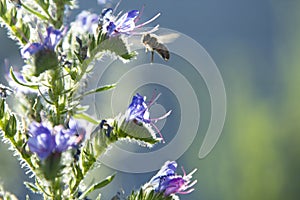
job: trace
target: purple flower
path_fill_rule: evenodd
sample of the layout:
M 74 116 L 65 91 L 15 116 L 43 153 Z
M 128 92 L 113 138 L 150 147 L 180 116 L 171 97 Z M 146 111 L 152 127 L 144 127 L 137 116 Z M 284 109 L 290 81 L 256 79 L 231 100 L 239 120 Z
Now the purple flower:
M 51 129 L 44 124 L 35 122 L 34 122 L 30 124 L 29 128 L 29 132 L 31 136 L 28 140 L 28 144 L 30 151 L 36 153 L 41 160 L 43 160 L 49 156 L 53 151 L 55 147 L 55 141 L 52 135 L 51 134 Z
M 136 34 L 145 34 L 146 32 L 133 32 L 136 30 L 153 21 L 160 16 L 160 13 L 159 13 L 149 20 L 143 23 L 138 25 L 136 24 L 137 22 L 140 18 L 140 12 L 137 10 L 132 10 L 128 12 L 127 12 L 120 17 L 119 16 L 120 14 L 116 16 L 113 15 L 113 9 L 109 8 L 103 10 L 100 19 L 101 24 L 102 22 L 102 30 L 110 36 L 115 36 L 121 34 L 125 34 L 129 35 Z M 148 33 L 156 31 L 158 28 L 158 26 L 154 27 L 154 28 L 147 32 Z
M 155 125 L 154 123 L 158 121 L 159 120 L 163 119 L 170 115 L 171 111 L 168 112 L 162 116 L 158 118 L 152 119 L 150 118 L 150 114 L 149 109 L 152 104 L 159 98 L 160 94 L 151 100 L 148 105 L 147 105 L 145 101 L 146 97 L 144 97 L 137 93 L 133 98 L 131 103 L 127 109 L 125 115 L 125 117 L 126 121 L 133 121 L 139 123 L 151 124 L 156 130 L 160 135 L 164 143 L 164 141 L 162 136 L 159 130 Z
M 197 180 L 195 180 L 191 182 L 192 176 L 192 174 L 198 169 L 194 169 L 190 174 L 186 175 L 186 174 L 183 168 L 182 167 L 183 172 L 183 176 L 181 175 L 177 175 L 175 172 L 177 167 L 177 163 L 174 161 L 167 161 L 162 167 L 159 171 L 150 181 L 146 186 L 148 187 L 151 186 L 154 190 L 156 192 L 163 192 L 165 196 L 168 196 L 172 194 L 187 194 L 193 191 L 195 189 L 190 187 L 194 186 L 197 182 Z
M 62 126 L 58 126 L 54 127 L 56 133 L 55 135 L 56 147 L 56 151 L 61 152 L 65 151 L 69 148 L 71 147 L 76 148 L 81 141 L 84 140 L 85 136 L 85 129 L 82 129 L 84 128 L 78 126 L 77 122 L 73 119 L 71 118 L 69 122 L 69 129 L 63 129 L 63 127 Z
M 125 115 L 127 121 L 134 120 L 141 122 L 149 123 L 151 122 L 149 118 L 150 116 L 149 110 L 147 105 L 145 102 L 145 97 L 144 97 L 137 93 L 133 98 L 131 103 L 128 108 Z
M 29 43 L 22 48 L 21 53 L 22 57 L 28 59 L 30 56 L 35 54 L 41 51 L 42 50 L 47 50 L 54 51 L 54 49 L 59 42 L 62 38 L 65 33 L 66 29 L 65 29 L 62 31 L 54 29 L 51 25 L 50 27 L 47 28 L 47 36 L 44 38 L 41 34 L 40 37 L 42 42 L 40 43 Z
M 91 13 L 87 11 L 82 11 L 77 17 L 75 23 L 75 27 L 76 31 L 82 32 L 85 33 L 94 33 L 97 28 L 98 24 L 98 18 L 99 18 L 97 14 Z
M 50 128 L 42 123 L 33 122 L 30 126 L 29 131 L 31 136 L 28 141 L 30 151 L 36 153 L 41 160 L 43 160 L 49 156 L 50 154 L 55 152 L 60 153 L 65 151 L 70 148 L 74 148 L 78 147 L 78 144 L 81 143 L 85 136 L 85 130 L 81 127 L 79 127 L 76 121 L 71 118 L 69 124 L 69 129 L 65 129 L 62 125 L 55 126 Z

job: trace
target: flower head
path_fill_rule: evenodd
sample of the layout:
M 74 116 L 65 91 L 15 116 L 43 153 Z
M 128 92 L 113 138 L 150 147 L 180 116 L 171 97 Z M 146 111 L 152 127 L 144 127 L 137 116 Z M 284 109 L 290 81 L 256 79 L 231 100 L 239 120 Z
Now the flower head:
M 44 37 L 41 35 L 40 34 L 41 42 L 42 43 L 28 43 L 21 51 L 21 53 L 22 57 L 27 59 L 28 58 L 32 55 L 33 55 L 43 50 L 54 51 L 54 49 L 59 42 L 62 38 L 65 33 L 66 28 L 64 31 L 56 30 L 51 26 L 47 28 L 47 35 L 48 36 Z
M 76 20 L 74 24 L 75 30 L 76 31 L 84 33 L 93 33 L 96 31 L 98 24 L 98 18 L 99 18 L 97 14 L 91 13 L 87 11 L 82 11 L 76 18 Z
M 55 152 L 60 153 L 65 151 L 71 148 L 76 148 L 80 142 L 84 139 L 85 134 L 85 130 L 81 127 L 80 128 L 75 120 L 71 119 L 69 123 L 69 129 L 65 129 L 61 124 L 52 128 L 48 126 L 43 123 L 39 123 L 35 122 L 31 123 L 29 130 L 31 136 L 28 141 L 29 148 L 31 152 L 36 153 L 41 160 L 43 160 L 49 156 L 50 154 Z
M 57 126 L 53 128 L 55 128 L 56 135 L 55 133 L 56 149 L 56 151 L 61 152 L 65 151 L 69 148 L 71 147 L 76 148 L 81 141 L 84 140 L 85 134 L 86 133 L 84 128 L 80 127 L 77 122 L 73 119 L 71 118 L 69 122 L 69 129 L 65 129 L 61 126 Z
M 29 133 L 33 136 L 29 138 L 28 143 L 29 148 L 31 152 L 36 153 L 41 160 L 43 160 L 49 156 L 51 154 L 55 147 L 55 141 L 52 135 L 51 134 L 51 129 L 44 124 L 35 122 L 34 122 L 30 124 L 29 129 Z
M 146 32 L 136 32 L 134 31 L 153 21 L 160 16 L 160 13 L 159 13 L 149 20 L 141 24 L 136 24 L 138 20 L 139 22 L 140 16 L 140 11 L 138 10 L 132 10 L 125 13 L 120 17 L 119 17 L 121 13 L 120 13 L 116 16 L 114 16 L 114 12 L 112 8 L 107 8 L 102 11 L 102 13 L 100 17 L 100 21 L 102 26 L 102 30 L 110 36 L 115 36 L 121 34 L 125 34 L 129 35 L 136 34 L 143 34 Z M 148 33 L 153 32 L 157 30 L 159 26 L 156 26 L 156 27 L 146 33 Z
M 159 130 L 155 125 L 154 123 L 158 121 L 159 120 L 163 119 L 170 115 L 171 111 L 168 112 L 162 116 L 158 118 L 151 119 L 149 109 L 152 104 L 159 98 L 160 94 L 158 95 L 149 102 L 149 104 L 146 104 L 145 99 L 146 101 L 146 97 L 144 97 L 137 93 L 133 98 L 131 103 L 127 109 L 126 113 L 125 114 L 125 120 L 128 121 L 133 121 L 139 124 L 149 124 L 153 126 L 160 135 L 164 143 L 164 141 L 162 136 Z
M 146 188 L 150 187 L 154 189 L 155 192 L 163 192 L 165 196 L 168 196 L 172 194 L 187 194 L 193 191 L 195 189 L 191 188 L 191 187 L 195 185 L 197 183 L 197 179 L 191 182 L 192 176 L 192 175 L 196 170 L 196 169 L 191 172 L 190 174 L 186 175 L 185 171 L 183 169 L 183 176 L 181 175 L 177 175 L 175 172 L 177 167 L 177 163 L 174 161 L 167 161 L 162 167 L 156 175 L 146 184 Z
M 126 120 L 135 120 L 139 122 L 151 123 L 150 122 L 150 118 L 149 120 L 150 115 L 148 107 L 145 101 L 146 98 L 137 93 L 133 98 L 131 103 L 128 108 L 125 115 L 126 116 Z
M 33 62 L 34 66 L 33 75 L 38 76 L 45 71 L 53 69 L 57 67 L 59 63 L 58 57 L 54 50 L 57 45 L 65 34 L 66 29 L 62 30 L 64 31 L 57 30 L 50 26 L 50 27 L 47 28 L 47 37 L 43 37 L 40 33 L 41 43 L 29 43 L 21 50 L 21 54 L 23 58 L 27 59 L 33 56 Z

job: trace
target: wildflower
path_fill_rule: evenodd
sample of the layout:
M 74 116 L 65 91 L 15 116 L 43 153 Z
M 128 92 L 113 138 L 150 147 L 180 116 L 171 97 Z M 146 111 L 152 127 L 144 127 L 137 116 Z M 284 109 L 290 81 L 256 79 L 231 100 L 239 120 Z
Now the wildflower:
M 56 54 L 54 50 L 57 45 L 60 41 L 65 33 L 66 29 L 64 29 L 64 31 L 57 30 L 50 26 L 50 27 L 47 28 L 47 36 L 44 38 L 40 33 L 41 43 L 29 43 L 21 50 L 21 54 L 23 58 L 28 59 L 32 56 L 33 56 L 33 63 L 35 68 L 34 71 L 34 76 L 38 76 L 43 72 L 47 70 L 56 68 L 57 67 L 59 62 Z
M 159 171 L 145 186 L 145 188 L 150 188 L 154 189 L 155 192 L 163 192 L 165 196 L 169 196 L 173 194 L 187 194 L 193 191 L 195 189 L 190 187 L 194 186 L 197 182 L 197 180 L 195 180 L 191 182 L 192 176 L 192 174 L 198 169 L 194 169 L 190 174 L 186 175 L 186 173 L 182 167 L 183 172 L 183 176 L 181 175 L 177 175 L 175 172 L 177 167 L 177 163 L 174 161 L 167 161 L 162 167 Z
M 146 98 L 137 93 L 133 98 L 131 103 L 128 108 L 125 114 L 125 120 L 128 121 L 133 121 L 139 124 L 151 124 L 161 136 L 161 139 L 164 139 L 163 138 L 159 130 L 155 125 L 154 123 L 158 121 L 159 120 L 163 119 L 170 115 L 171 111 L 168 112 L 162 116 L 158 118 L 152 119 L 150 119 L 150 114 L 149 109 L 152 104 L 158 99 L 160 95 L 159 95 L 155 98 L 153 98 L 147 106 L 146 101 L 145 103 Z
M 67 149 L 71 147 L 76 148 L 80 142 L 84 139 L 86 131 L 85 133 L 85 130 L 83 128 L 78 126 L 77 122 L 73 119 L 71 118 L 69 122 L 69 129 L 63 129 L 63 127 L 61 126 L 56 126 L 55 129 L 56 134 L 55 135 L 56 147 L 56 151 L 61 152 L 66 151 Z
M 43 50 L 54 51 L 54 49 L 59 42 L 62 38 L 64 34 L 64 31 L 60 31 L 55 29 L 51 26 L 47 28 L 47 36 L 44 38 L 40 33 L 40 37 L 42 41 L 41 43 L 28 43 L 21 51 L 21 53 L 22 57 L 27 59 L 31 57 L 30 56 L 35 54 Z
M 60 125 L 53 127 L 46 126 L 44 123 L 40 123 L 34 122 L 30 125 L 29 132 L 31 136 L 28 141 L 29 148 L 31 152 L 36 153 L 41 160 L 43 160 L 49 156 L 50 154 L 55 152 L 60 153 L 65 151 L 71 148 L 75 148 L 81 143 L 85 136 L 85 131 L 81 126 L 80 128 L 75 120 L 71 119 L 69 123 L 69 129 L 65 129 L 62 125 Z
M 143 23 L 138 25 L 136 24 L 137 22 L 140 18 L 140 11 L 138 10 L 132 10 L 128 12 L 127 12 L 120 17 L 118 16 L 122 13 L 120 13 L 116 16 L 113 15 L 114 13 L 113 9 L 109 8 L 103 10 L 101 15 L 100 20 L 102 27 L 103 32 L 108 34 L 108 36 L 115 36 L 121 34 L 131 35 L 134 34 L 145 34 L 145 32 L 133 32 L 136 30 L 150 23 L 160 16 L 160 13 L 159 13 L 149 20 Z M 158 29 L 158 25 L 151 30 L 146 33 L 148 33 L 156 31 Z
M 31 136 L 28 141 L 28 145 L 31 152 L 36 153 L 41 160 L 43 160 L 49 156 L 51 154 L 55 147 L 55 141 L 52 135 L 51 134 L 51 129 L 44 124 L 35 122 L 34 122 L 32 123 L 31 123 L 29 128 L 29 132 L 31 135 Z
M 87 11 L 82 11 L 77 17 L 75 22 L 73 26 L 74 26 L 76 32 L 77 31 L 83 33 L 95 33 L 96 30 L 98 25 L 98 15 L 93 13 L 91 13 Z
M 126 119 L 129 121 L 130 120 L 136 120 L 139 122 L 151 123 L 149 118 L 150 114 L 146 103 L 145 102 L 145 97 L 144 97 L 137 93 L 133 98 L 131 103 L 128 108 L 125 115 L 126 115 Z

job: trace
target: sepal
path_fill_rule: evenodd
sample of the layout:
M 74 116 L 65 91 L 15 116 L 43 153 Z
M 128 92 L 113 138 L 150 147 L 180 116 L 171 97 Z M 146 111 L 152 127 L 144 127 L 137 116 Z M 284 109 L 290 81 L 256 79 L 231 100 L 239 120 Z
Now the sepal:
M 141 189 L 137 192 L 133 191 L 130 196 L 127 197 L 127 200 L 179 200 L 179 198 L 178 197 L 174 195 L 168 196 L 164 196 L 164 194 L 162 193 L 158 193 L 153 190 Z

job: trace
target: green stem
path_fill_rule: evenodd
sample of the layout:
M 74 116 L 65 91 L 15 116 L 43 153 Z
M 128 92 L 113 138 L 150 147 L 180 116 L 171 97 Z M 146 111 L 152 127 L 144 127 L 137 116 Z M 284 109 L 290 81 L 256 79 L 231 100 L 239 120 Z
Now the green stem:
M 35 15 L 41 19 L 44 20 L 48 21 L 49 19 L 49 18 L 43 15 L 37 11 L 34 10 L 28 6 L 24 4 L 22 4 L 22 7 L 28 11 L 29 12 Z
M 56 19 L 53 24 L 56 29 L 60 29 L 63 24 L 64 15 L 65 5 L 64 0 L 54 0 L 54 2 L 56 6 Z
M 117 138 L 113 137 L 110 138 L 106 136 L 105 131 L 106 130 L 100 129 L 97 127 L 90 136 L 92 137 L 90 141 L 86 143 L 81 154 L 80 162 L 81 162 L 82 175 L 80 178 L 76 178 L 76 182 L 72 188 L 71 193 L 74 194 L 80 184 L 87 174 L 94 166 L 96 162 L 98 157 L 103 154 L 108 147 L 108 146 L 117 141 Z M 86 154 L 84 153 L 85 151 L 91 153 L 94 159 L 95 158 L 94 160 L 86 159 Z
M 61 124 L 60 119 L 61 121 L 61 113 L 60 106 L 60 102 L 59 102 L 62 97 L 63 87 L 64 89 L 63 80 L 60 75 L 61 75 L 61 71 L 59 67 L 55 69 L 54 69 L 51 74 L 51 92 L 52 90 L 51 101 L 53 102 L 55 109 L 55 115 L 53 119 L 54 126 L 55 125 Z

